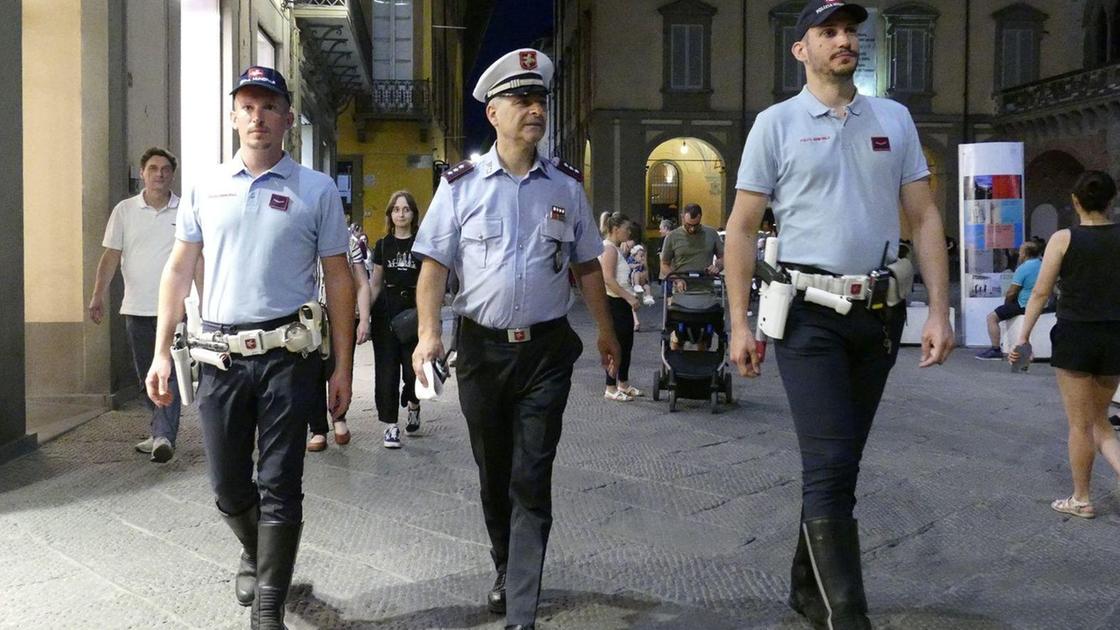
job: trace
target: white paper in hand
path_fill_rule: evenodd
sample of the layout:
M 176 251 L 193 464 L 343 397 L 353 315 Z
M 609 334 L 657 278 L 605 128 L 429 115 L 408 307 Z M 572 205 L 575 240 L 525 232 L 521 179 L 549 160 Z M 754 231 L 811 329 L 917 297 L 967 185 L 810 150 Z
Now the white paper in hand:
M 423 400 L 434 400 L 438 398 L 442 392 L 443 388 L 443 381 L 435 375 L 432 361 L 424 362 L 423 369 L 424 376 L 429 386 L 424 386 L 418 377 L 415 384 L 415 393 L 418 399 Z

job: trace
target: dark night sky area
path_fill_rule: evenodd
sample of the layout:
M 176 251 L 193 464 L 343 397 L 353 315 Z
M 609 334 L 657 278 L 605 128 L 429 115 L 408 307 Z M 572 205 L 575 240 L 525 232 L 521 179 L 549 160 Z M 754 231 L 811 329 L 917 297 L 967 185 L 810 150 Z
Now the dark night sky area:
M 486 119 L 484 105 L 475 100 L 471 94 L 482 72 L 499 57 L 514 49 L 531 46 L 541 38 L 551 36 L 553 25 L 553 0 L 498 0 L 495 4 L 475 65 L 471 70 L 465 82 L 464 110 L 465 148 L 468 155 L 475 151 L 484 152 L 494 141 L 494 130 Z

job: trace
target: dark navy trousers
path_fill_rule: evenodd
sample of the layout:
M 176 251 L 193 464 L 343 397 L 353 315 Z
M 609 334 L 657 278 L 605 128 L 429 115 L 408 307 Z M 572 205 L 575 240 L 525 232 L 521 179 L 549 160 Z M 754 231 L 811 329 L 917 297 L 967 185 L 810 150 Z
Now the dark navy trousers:
M 155 349 L 156 327 L 157 318 L 153 316 L 142 316 L 124 315 L 125 324 L 134 362 L 134 367 L 140 382 L 141 393 L 145 391 L 144 381 L 151 366 Z M 173 367 L 168 384 L 169 390 L 172 394 L 172 403 L 166 407 L 160 407 L 153 404 L 146 394 L 141 395 L 142 400 L 151 413 L 150 436 L 167 438 L 174 447 L 180 426 L 181 404 L 174 368 Z
M 905 303 L 890 308 L 886 319 L 865 309 L 863 302 L 855 302 L 849 314 L 841 315 L 829 308 L 805 302 L 799 294 L 791 307 L 783 339 L 775 342 L 775 354 L 791 410 L 802 458 L 803 502 L 803 521 L 826 517 L 851 518 L 856 501 L 855 492 L 862 453 L 890 371 L 895 362 L 905 317 Z
M 573 366 L 584 346 L 566 321 L 527 342 L 516 344 L 490 337 L 473 321 L 462 319 L 456 373 L 461 407 L 467 422 L 472 450 L 479 470 L 481 503 L 491 544 L 491 554 L 497 570 L 506 570 L 507 624 L 531 624 L 535 622 L 544 559 L 552 521 L 551 484 L 552 468 L 562 428 L 562 418 L 570 391 Z
M 233 355 L 232 367 L 224 371 L 210 365 L 202 364 L 197 399 L 211 482 L 219 509 L 226 514 L 238 514 L 259 502 L 262 521 L 302 523 L 302 480 L 307 419 L 324 412 L 321 382 L 322 360 L 317 350 L 306 357 L 279 348 L 262 355 L 250 356 Z M 255 482 L 253 467 L 254 445 L 258 451 Z M 274 328 L 274 325 L 255 325 L 244 328 Z M 208 323 L 204 329 L 214 330 Z

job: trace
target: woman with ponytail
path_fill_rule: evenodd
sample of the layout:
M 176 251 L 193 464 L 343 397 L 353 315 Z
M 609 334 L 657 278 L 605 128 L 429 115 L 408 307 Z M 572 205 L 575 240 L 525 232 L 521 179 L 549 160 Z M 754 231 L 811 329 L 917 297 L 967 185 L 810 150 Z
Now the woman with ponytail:
M 628 384 L 628 375 L 634 338 L 634 313 L 642 304 L 634 292 L 631 283 L 630 266 L 620 248 L 621 244 L 630 238 L 631 222 L 627 216 L 619 212 L 611 213 L 604 212 L 600 218 L 600 228 L 604 236 L 604 249 L 599 258 L 603 270 L 609 309 L 621 350 L 620 363 L 617 367 L 617 378 L 607 373 L 605 398 L 621 402 L 628 402 L 641 395 L 640 391 Z
M 1092 518 L 1096 514 L 1089 494 L 1093 461 L 1098 450 L 1115 472 L 1120 475 L 1120 444 L 1107 419 L 1109 405 L 1120 381 L 1120 275 L 1114 272 L 1115 261 L 1120 259 L 1120 227 L 1112 221 L 1109 212 L 1117 191 L 1115 183 L 1107 173 L 1087 170 L 1076 182 L 1071 197 L 1073 206 L 1080 220 L 1079 226 L 1055 232 L 1047 246 L 1037 281 L 1026 308 L 1024 324 L 1014 351 L 1008 355 L 1012 363 L 1021 359 L 1018 349 L 1026 343 L 1056 283 L 1061 281 L 1056 324 L 1051 331 L 1052 353 L 1051 364 L 1054 368 L 1069 424 L 1068 448 L 1073 484 L 1073 495 L 1053 501 L 1051 507 L 1056 511 L 1084 518 Z

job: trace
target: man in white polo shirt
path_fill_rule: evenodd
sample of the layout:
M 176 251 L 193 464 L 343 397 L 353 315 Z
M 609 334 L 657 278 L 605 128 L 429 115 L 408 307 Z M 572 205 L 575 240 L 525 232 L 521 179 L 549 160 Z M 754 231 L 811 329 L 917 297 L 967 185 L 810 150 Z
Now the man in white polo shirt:
M 175 241 L 175 223 L 179 199 L 170 189 L 177 166 L 176 156 L 161 148 L 153 147 L 145 151 L 140 160 L 140 172 L 144 187 L 140 194 L 122 201 L 113 209 L 106 227 L 103 243 L 105 249 L 99 262 L 88 310 L 90 319 L 99 325 L 104 317 L 110 283 L 120 264 L 125 287 L 120 312 L 124 317 L 136 373 L 142 384 L 153 357 L 160 276 Z M 145 394 L 142 398 L 151 412 L 150 436 L 136 445 L 136 450 L 150 454 L 152 462 L 163 463 L 172 458 L 180 420 L 180 404 L 176 387 L 172 387 L 174 399 L 168 407 L 156 407 Z
M 791 570 L 790 606 L 819 628 L 860 630 L 871 629 L 862 579 L 858 530 L 853 514 L 860 460 L 887 378 L 895 361 L 905 315 L 905 295 L 886 289 L 892 273 L 897 287 L 910 275 L 900 244 L 900 206 L 910 222 L 929 295 L 930 313 L 923 330 L 920 367 L 941 364 L 954 346 L 948 319 L 948 267 L 940 212 L 933 201 L 917 129 L 905 107 L 893 101 L 858 94 L 853 81 L 859 53 L 858 26 L 869 15 L 863 7 L 840 0 L 810 0 L 799 17 L 791 52 L 806 68 L 806 87 L 799 95 L 759 113 L 746 141 L 736 186 L 737 196 L 727 228 L 726 265 L 732 327 L 731 357 L 745 377 L 758 375 L 760 360 L 747 318 L 749 287 L 755 266 L 758 228 L 768 203 L 781 227 L 777 258 L 797 290 L 774 351 L 789 403 L 802 459 L 801 528 Z

